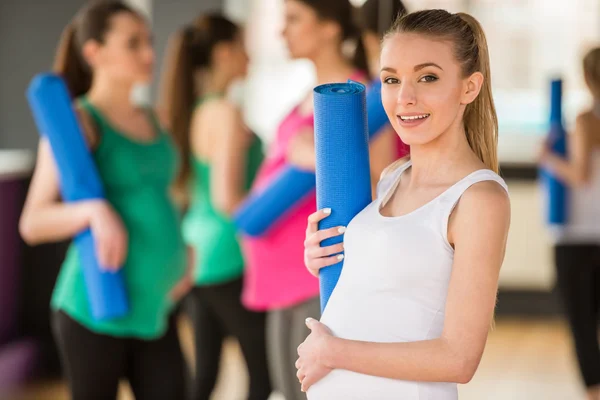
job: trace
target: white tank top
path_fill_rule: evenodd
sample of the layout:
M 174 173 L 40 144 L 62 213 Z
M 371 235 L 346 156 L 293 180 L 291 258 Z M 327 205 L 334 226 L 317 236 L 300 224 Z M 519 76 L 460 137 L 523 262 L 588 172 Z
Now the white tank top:
M 383 178 L 378 185 L 377 198 L 351 221 L 345 234 L 345 258 L 343 271 L 320 320 L 331 329 L 334 335 L 346 339 L 375 342 L 410 342 L 437 338 L 441 335 L 445 318 L 445 307 L 453 261 L 454 251 L 447 239 L 448 217 L 463 193 L 473 184 L 483 181 L 496 181 L 507 191 L 504 181 L 491 170 L 478 170 L 465 177 L 427 204 L 407 214 L 397 217 L 383 217 L 379 211 L 395 190 L 402 174 L 411 165 L 410 161 Z M 434 383 L 403 381 L 365 375 L 343 370 L 334 370 L 308 390 L 308 400 L 399 400 L 457 400 L 457 385 L 453 383 Z
M 600 149 L 594 149 L 591 155 L 590 165 L 591 173 L 590 181 L 585 186 L 579 187 L 570 187 L 568 194 L 568 205 L 567 224 L 558 229 L 558 243 L 585 243 L 600 244 Z

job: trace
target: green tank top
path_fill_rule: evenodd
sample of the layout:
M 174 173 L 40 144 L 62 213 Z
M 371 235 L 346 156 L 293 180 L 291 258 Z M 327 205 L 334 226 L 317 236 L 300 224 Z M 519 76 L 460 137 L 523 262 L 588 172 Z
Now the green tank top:
M 195 249 L 196 257 L 196 264 L 194 270 L 195 284 L 199 286 L 223 283 L 240 277 L 243 273 L 244 261 L 241 249 L 237 239 L 237 233 L 236 228 L 230 218 L 217 210 L 214 206 L 211 195 L 211 164 L 192 155 L 191 159 L 192 167 L 192 177 L 190 181 L 190 189 L 191 195 L 190 206 L 183 220 L 183 233 L 186 243 Z M 246 182 L 245 189 L 249 190 L 264 156 L 261 140 L 257 136 L 247 151 Z
M 89 308 L 78 250 L 73 244 L 69 248 L 55 287 L 51 304 L 53 309 L 60 309 L 92 331 L 113 336 L 152 339 L 159 337 L 166 331 L 168 317 L 174 305 L 169 297 L 169 292 L 184 274 L 186 267 L 186 250 L 181 232 L 180 215 L 169 194 L 169 190 L 179 167 L 178 155 L 169 135 L 162 131 L 153 114 L 149 112 L 157 131 L 158 137 L 152 142 L 138 142 L 119 133 L 84 97 L 77 102 L 94 120 L 100 140 L 93 156 L 104 186 L 107 201 L 112 205 L 121 218 L 127 230 L 129 240 L 127 258 L 123 267 L 123 272 L 130 310 L 125 317 L 107 321 L 97 321 L 93 319 Z

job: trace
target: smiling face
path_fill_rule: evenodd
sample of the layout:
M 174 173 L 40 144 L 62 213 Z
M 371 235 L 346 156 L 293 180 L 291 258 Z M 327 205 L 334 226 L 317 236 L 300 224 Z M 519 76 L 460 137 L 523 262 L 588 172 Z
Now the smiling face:
M 460 65 L 453 54 L 453 46 L 451 42 L 431 39 L 426 36 L 412 33 L 396 33 L 385 40 L 381 55 L 382 102 L 389 119 L 403 141 L 410 145 L 425 144 L 434 140 L 454 126 L 460 131 L 462 119 L 466 105 L 474 100 L 478 92 L 477 81 L 480 77 L 474 76 L 465 78 Z

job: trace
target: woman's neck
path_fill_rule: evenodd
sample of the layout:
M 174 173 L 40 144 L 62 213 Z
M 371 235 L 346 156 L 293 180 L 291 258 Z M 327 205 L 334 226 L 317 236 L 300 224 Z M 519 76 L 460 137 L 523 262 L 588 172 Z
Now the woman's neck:
M 130 110 L 136 108 L 131 99 L 133 83 L 127 84 L 112 82 L 104 79 L 94 78 L 90 89 L 85 96 L 93 103 L 105 109 L 116 109 L 122 111 Z
M 424 183 L 442 183 L 454 180 L 465 175 L 472 165 L 482 163 L 469 146 L 462 123 L 459 125 L 454 124 L 449 129 L 434 140 L 428 143 L 421 145 L 411 145 L 410 155 L 411 161 L 411 180 L 410 184 L 419 186 Z
M 312 61 L 315 67 L 317 78 L 317 84 L 322 84 L 336 82 L 344 82 L 356 70 L 343 56 L 337 49 L 331 49 L 325 48 L 312 59 Z
M 222 95 L 226 93 L 231 83 L 231 79 L 216 71 L 210 70 L 198 70 L 194 77 L 194 83 L 196 91 L 200 96 L 208 96 L 214 94 Z

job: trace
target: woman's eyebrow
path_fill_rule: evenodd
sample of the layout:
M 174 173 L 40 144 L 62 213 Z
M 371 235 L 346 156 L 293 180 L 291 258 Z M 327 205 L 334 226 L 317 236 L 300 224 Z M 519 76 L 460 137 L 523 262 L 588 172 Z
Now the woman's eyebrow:
M 426 67 L 431 66 L 435 67 L 443 71 L 443 67 L 442 69 L 438 64 L 431 62 L 427 62 L 425 63 L 419 64 L 414 67 L 415 72 L 420 70 Z M 384 67 L 380 70 L 383 72 L 384 71 L 392 73 L 396 73 L 397 72 L 395 68 L 389 67 Z

